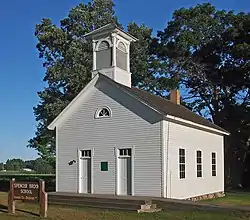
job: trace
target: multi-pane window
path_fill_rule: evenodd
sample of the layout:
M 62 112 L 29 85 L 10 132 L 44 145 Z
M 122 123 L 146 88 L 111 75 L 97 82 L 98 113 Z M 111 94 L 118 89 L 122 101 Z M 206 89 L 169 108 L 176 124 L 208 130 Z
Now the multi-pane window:
M 91 150 L 82 150 L 81 153 L 81 157 L 91 157 Z
M 131 148 L 127 148 L 125 149 L 119 149 L 119 156 L 131 156 Z
M 196 153 L 197 155 L 196 154 L 197 160 L 197 177 L 202 177 L 202 153 L 199 149 Z
M 216 153 L 214 152 L 212 152 L 212 176 L 216 176 Z
M 179 175 L 180 179 L 186 178 L 185 177 L 185 149 L 181 149 L 180 147 L 179 152 Z

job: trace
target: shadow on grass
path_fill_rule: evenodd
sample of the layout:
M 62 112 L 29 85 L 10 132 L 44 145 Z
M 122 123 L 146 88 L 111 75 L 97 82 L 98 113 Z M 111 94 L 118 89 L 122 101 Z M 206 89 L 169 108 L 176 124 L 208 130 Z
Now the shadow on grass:
M 35 217 L 39 216 L 39 214 L 25 210 L 17 209 L 15 210 L 23 213 L 29 214 L 33 216 L 37 216 Z M 0 213 L 8 213 L 8 207 L 4 205 L 1 205 L 0 203 Z
M 17 209 L 15 210 L 17 211 L 28 214 L 38 217 L 36 216 L 39 216 L 39 214 L 25 210 Z
M 4 205 L 1 205 L 0 203 L 0 213 L 8 213 L 8 207 Z

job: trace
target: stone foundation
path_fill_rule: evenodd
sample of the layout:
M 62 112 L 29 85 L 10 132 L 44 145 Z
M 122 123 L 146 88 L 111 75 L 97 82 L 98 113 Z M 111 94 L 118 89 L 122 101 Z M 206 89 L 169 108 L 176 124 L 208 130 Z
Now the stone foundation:
M 223 197 L 225 196 L 225 193 L 223 192 L 215 192 L 217 193 L 206 194 L 193 197 L 191 197 L 187 199 L 184 200 L 194 201 L 197 201 L 211 199 Z

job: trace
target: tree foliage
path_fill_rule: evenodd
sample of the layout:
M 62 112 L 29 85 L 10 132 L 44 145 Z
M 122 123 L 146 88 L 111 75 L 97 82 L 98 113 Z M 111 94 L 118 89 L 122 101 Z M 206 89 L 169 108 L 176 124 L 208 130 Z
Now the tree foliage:
M 20 171 L 25 168 L 31 169 L 31 170 L 36 172 L 37 173 L 47 174 L 54 173 L 55 171 L 55 169 L 45 160 L 41 158 L 38 158 L 34 160 L 29 160 L 25 161 L 21 159 L 17 158 L 13 159 L 9 159 L 7 160 L 5 165 L 2 163 L 0 163 L 0 170 L 3 170 L 4 168 L 8 171 Z
M 0 165 L 0 171 L 4 170 L 4 163 L 1 162 Z
M 34 160 L 33 163 L 33 168 L 31 168 L 35 171 L 37 172 L 35 173 L 48 174 L 55 173 L 55 170 L 48 162 L 41 158 L 38 158 Z
M 46 18 L 42 19 L 41 23 L 36 26 L 35 35 L 38 41 L 37 48 L 39 52 L 39 56 L 43 61 L 43 65 L 45 69 L 45 74 L 44 81 L 47 85 L 43 91 L 38 92 L 40 100 L 39 104 L 34 108 L 34 112 L 38 125 L 34 138 L 29 140 L 29 147 L 34 148 L 38 151 L 40 156 L 48 161 L 52 164 L 55 164 L 54 156 L 55 154 L 55 135 L 54 131 L 50 131 L 46 128 L 53 120 L 85 86 L 91 80 L 92 60 L 92 42 L 83 38 L 83 35 L 92 31 L 109 23 L 114 23 L 123 28 L 114 14 L 114 5 L 112 1 L 94 0 L 86 4 L 82 3 L 71 9 L 68 16 L 60 21 L 60 27 L 55 26 L 50 19 Z M 149 46 L 151 39 L 151 34 L 152 30 L 143 25 L 139 26 L 132 22 L 128 27 L 128 31 L 140 39 L 139 43 L 131 49 L 131 58 L 141 61 L 131 65 L 134 72 L 132 82 L 134 86 L 140 83 L 145 86 L 144 77 L 146 82 L 152 79 L 150 75 L 150 67 L 148 63 L 149 50 Z
M 6 162 L 5 166 L 6 170 L 11 171 L 19 171 L 24 168 L 25 168 L 25 162 L 21 159 L 8 159 Z
M 195 112 L 210 119 L 216 124 L 228 130 L 231 134 L 227 140 L 226 155 L 228 176 L 234 161 L 239 169 L 239 161 L 243 164 L 246 154 L 249 150 L 247 144 L 250 132 L 248 125 L 250 117 L 249 111 L 250 67 L 250 37 L 249 33 L 250 27 L 250 14 L 240 13 L 236 14 L 232 11 L 218 10 L 210 4 L 200 4 L 196 6 L 188 9 L 182 8 L 175 11 L 171 20 L 163 31 L 158 32 L 158 38 L 155 44 L 155 52 L 160 62 L 164 64 L 162 72 L 167 71 L 185 88 L 184 97 L 187 106 Z

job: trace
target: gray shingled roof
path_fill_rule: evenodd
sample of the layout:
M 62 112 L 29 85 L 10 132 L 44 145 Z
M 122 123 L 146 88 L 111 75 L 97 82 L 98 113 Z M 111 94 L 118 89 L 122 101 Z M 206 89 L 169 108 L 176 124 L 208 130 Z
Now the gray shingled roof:
M 168 100 L 137 88 L 133 87 L 128 87 L 118 83 L 105 76 L 101 74 L 100 73 L 100 78 L 102 78 L 106 80 L 110 83 L 119 88 L 124 90 L 132 95 L 133 95 L 142 100 L 159 111 L 163 114 L 165 115 L 169 115 L 173 116 L 193 122 L 198 124 L 212 128 L 224 132 L 229 133 L 229 132 L 219 126 L 200 116 L 182 105 L 179 105 L 175 104 Z

